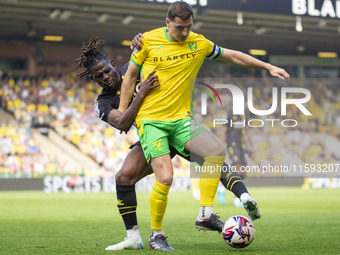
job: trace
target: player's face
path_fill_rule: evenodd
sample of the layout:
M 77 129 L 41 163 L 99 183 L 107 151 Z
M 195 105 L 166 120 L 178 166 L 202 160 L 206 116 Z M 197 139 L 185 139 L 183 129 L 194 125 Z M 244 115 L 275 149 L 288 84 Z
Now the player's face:
M 104 88 L 111 89 L 113 89 L 120 80 L 120 77 L 115 68 L 111 63 L 105 60 L 102 60 L 96 65 L 91 68 L 91 76 L 94 81 L 100 86 Z
M 192 15 L 190 18 L 186 19 L 182 19 L 178 17 L 175 17 L 174 21 L 171 21 L 167 18 L 166 17 L 167 31 L 169 38 L 176 41 L 185 41 L 187 38 L 192 28 L 193 24 L 193 20 Z

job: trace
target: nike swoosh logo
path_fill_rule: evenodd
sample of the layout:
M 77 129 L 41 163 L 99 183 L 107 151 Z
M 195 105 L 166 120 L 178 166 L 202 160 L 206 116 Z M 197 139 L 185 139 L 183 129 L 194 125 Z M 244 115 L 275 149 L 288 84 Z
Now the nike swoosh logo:
M 160 45 L 162 46 L 157 46 L 155 47 L 156 49 L 160 49 L 166 46 Z
M 164 202 L 168 199 L 166 197 L 163 201 L 163 199 L 160 200 Z

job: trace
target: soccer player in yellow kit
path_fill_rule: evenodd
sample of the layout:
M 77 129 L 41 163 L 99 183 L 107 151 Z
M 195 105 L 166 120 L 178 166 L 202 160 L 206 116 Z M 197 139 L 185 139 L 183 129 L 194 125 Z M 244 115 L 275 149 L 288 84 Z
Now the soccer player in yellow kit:
M 202 169 L 221 169 L 223 164 L 226 152 L 222 144 L 209 132 L 192 120 L 190 116 L 190 81 L 196 78 L 198 72 L 203 63 L 205 58 L 224 60 L 243 67 L 264 69 L 269 71 L 274 76 L 283 79 L 289 79 L 289 75 L 284 70 L 258 60 L 250 56 L 240 52 L 222 48 L 202 36 L 191 31 L 193 24 L 193 11 L 190 5 L 185 2 L 178 1 L 170 5 L 165 28 L 160 28 L 144 33 L 143 38 L 143 49 L 132 53 L 130 64 L 124 79 L 122 86 L 119 110 L 123 113 L 127 108 L 134 90 L 134 86 L 140 71 L 145 75 L 156 69 L 159 81 L 161 85 L 145 98 L 136 118 L 137 129 L 146 159 L 150 162 L 155 174 L 156 179 L 150 197 L 151 226 L 152 232 L 149 241 L 150 248 L 160 250 L 173 250 L 164 237 L 162 222 L 166 209 L 168 193 L 172 182 L 173 170 L 169 153 L 169 143 L 186 156 L 189 152 L 194 153 L 205 159 Z M 199 214 L 196 221 L 197 228 L 221 231 L 223 224 L 213 213 L 213 201 L 220 177 L 220 173 L 210 173 L 209 178 L 200 178 L 200 189 L 201 197 Z M 247 193 L 241 199 L 246 210 L 253 220 L 260 217 L 256 201 Z M 194 142 L 195 146 L 190 147 L 190 143 Z

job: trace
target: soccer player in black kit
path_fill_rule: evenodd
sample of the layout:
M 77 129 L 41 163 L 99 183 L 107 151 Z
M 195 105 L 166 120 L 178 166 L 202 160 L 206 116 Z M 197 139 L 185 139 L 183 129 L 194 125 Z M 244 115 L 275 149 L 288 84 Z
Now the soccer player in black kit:
M 155 71 L 151 72 L 145 80 L 141 82 L 138 90 L 128 108 L 123 114 L 118 109 L 120 98 L 120 90 L 123 78 L 128 66 L 128 63 L 117 71 L 114 62 L 109 60 L 103 52 L 96 50 L 101 43 L 97 37 L 92 37 L 87 45 L 83 43 L 82 53 L 79 59 L 77 68 L 86 68 L 86 70 L 77 76 L 90 76 L 93 81 L 103 88 L 102 93 L 99 95 L 95 104 L 95 110 L 98 116 L 113 127 L 125 132 L 128 132 L 133 123 L 138 111 L 142 104 L 145 97 L 159 86 L 158 79 Z M 121 169 L 115 176 L 117 196 L 117 205 L 124 222 L 127 232 L 127 236 L 122 242 L 107 247 L 106 250 L 143 249 L 144 247 L 138 228 L 136 212 L 137 206 L 137 202 L 135 190 L 135 183 L 145 176 L 153 172 L 146 160 L 139 142 L 139 141 L 130 147 L 131 149 L 124 162 Z M 244 194 L 249 194 L 244 184 L 239 176 L 233 172 L 222 172 L 221 181 L 226 188 L 231 191 L 238 197 Z M 221 232 L 224 223 L 215 216 L 214 220 L 209 219 L 202 223 L 201 229 Z M 256 203 L 252 208 L 245 208 L 249 216 L 254 220 L 260 218 L 259 210 Z M 165 237 L 159 237 L 159 250 L 168 245 Z M 171 157 L 179 153 L 171 147 Z M 202 164 L 203 159 L 193 157 L 197 163 Z M 229 169 L 226 165 L 225 169 Z
M 227 146 L 227 150 L 230 158 L 232 167 L 234 172 L 235 170 L 243 180 L 247 176 L 246 172 L 241 169 L 241 166 L 246 166 L 247 162 L 245 156 L 247 152 L 245 138 L 246 134 L 245 133 L 246 126 L 245 119 L 244 115 L 234 115 L 231 107 L 227 111 L 227 124 L 228 122 L 227 130 L 225 134 L 225 138 Z M 223 187 L 219 187 L 218 192 L 219 199 L 222 204 L 226 204 L 225 197 L 225 190 Z M 235 197 L 234 202 L 234 206 L 239 207 L 243 207 L 242 203 L 238 197 Z M 250 139 L 248 137 L 247 141 L 250 146 L 253 147 Z
M 244 115 L 233 115 L 232 109 L 228 109 L 227 112 L 228 115 L 227 120 L 229 124 L 227 129 L 226 134 L 227 149 L 233 166 L 235 166 L 237 170 L 240 170 L 241 165 L 246 165 L 245 152 L 246 147 L 245 142 L 245 124 L 243 124 L 245 120 Z M 242 178 L 246 177 L 245 176 L 245 172 L 237 171 Z

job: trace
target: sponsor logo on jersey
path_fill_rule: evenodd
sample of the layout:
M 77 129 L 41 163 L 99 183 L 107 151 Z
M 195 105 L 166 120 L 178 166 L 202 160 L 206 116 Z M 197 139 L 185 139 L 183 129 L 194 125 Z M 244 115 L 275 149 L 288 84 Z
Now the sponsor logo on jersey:
M 140 82 L 136 84 L 133 95 L 133 98 L 136 96 L 140 88 L 140 84 L 142 84 Z
M 132 54 L 136 59 L 135 53 L 138 51 L 137 48 L 134 48 Z
M 98 101 L 96 101 L 94 105 L 94 109 L 96 114 L 97 114 L 98 117 L 100 117 L 100 111 L 98 105 Z
M 168 56 L 154 57 L 154 62 L 162 62 L 166 61 L 181 60 L 193 58 L 197 55 L 193 53 L 189 53 L 187 54 L 182 54 L 180 55 Z
M 101 113 L 99 108 L 98 105 L 98 101 L 96 101 L 94 105 L 94 108 L 95 112 L 100 119 L 104 119 L 103 118 L 105 114 L 106 113 Z
M 161 46 L 156 46 L 155 49 L 160 49 L 166 46 L 162 45 L 159 45 Z

